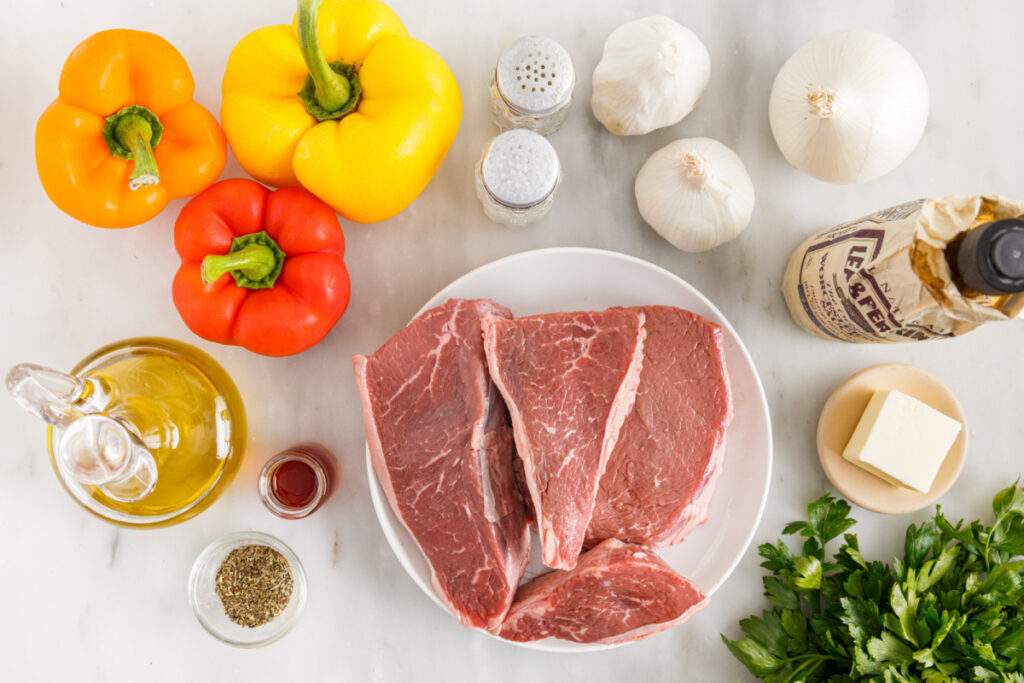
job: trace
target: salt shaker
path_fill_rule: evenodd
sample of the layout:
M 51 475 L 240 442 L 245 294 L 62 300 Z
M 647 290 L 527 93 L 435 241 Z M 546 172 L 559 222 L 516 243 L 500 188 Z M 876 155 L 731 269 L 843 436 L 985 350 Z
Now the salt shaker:
M 566 50 L 554 40 L 540 36 L 526 36 L 517 40 L 499 56 L 491 87 L 491 109 L 494 120 L 499 129 L 527 128 L 543 135 L 552 134 L 565 122 L 570 106 L 575 80 L 573 64 Z
M 555 193 L 561 179 L 559 159 L 554 148 L 546 138 L 539 134 L 526 129 L 514 129 L 496 136 L 486 146 L 476 169 L 476 191 L 487 216 L 492 220 L 510 227 L 522 227 L 543 217 L 550 209 L 554 201 Z

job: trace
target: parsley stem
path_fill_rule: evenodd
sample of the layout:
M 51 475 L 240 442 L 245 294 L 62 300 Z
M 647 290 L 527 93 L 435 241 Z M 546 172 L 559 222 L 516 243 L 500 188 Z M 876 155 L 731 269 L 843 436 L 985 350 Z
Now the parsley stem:
M 990 550 L 990 544 L 1005 516 L 1005 513 L 998 515 L 986 539 L 984 550 L 984 557 L 986 569 L 986 573 L 991 570 Z
M 785 679 L 784 683 L 789 683 L 789 681 L 800 681 L 807 680 L 812 673 L 826 661 L 833 658 L 825 655 L 807 655 L 805 661 L 795 668 L 791 674 Z

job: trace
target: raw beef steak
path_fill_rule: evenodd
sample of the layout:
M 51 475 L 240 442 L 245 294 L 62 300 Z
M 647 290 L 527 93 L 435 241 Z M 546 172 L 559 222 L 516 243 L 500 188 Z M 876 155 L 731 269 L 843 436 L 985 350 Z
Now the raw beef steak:
M 593 509 L 598 483 L 618 438 L 620 428 L 632 407 L 641 370 L 645 332 L 643 314 L 625 310 L 600 312 L 555 313 L 513 319 L 491 316 L 484 319 L 484 345 L 491 376 L 507 402 L 541 543 L 543 563 L 550 567 L 568 569 L 576 565 Z
M 650 306 L 632 309 L 645 315 L 646 338 L 642 373 L 634 407 L 623 426 L 601 482 L 586 541 L 588 547 L 609 538 L 653 546 L 676 544 L 705 519 L 724 451 L 725 431 L 731 419 L 731 400 L 719 326 L 691 312 L 668 306 Z
M 582 555 L 575 569 L 568 571 L 554 571 L 535 579 L 520 590 L 500 632 L 500 637 L 516 641 L 529 641 L 552 637 L 583 643 L 619 643 L 638 640 L 681 623 L 707 605 L 707 598 L 690 582 L 677 574 L 652 551 L 644 547 L 609 539 Z
M 481 318 L 486 315 L 504 318 L 512 316 L 507 309 L 487 300 L 453 300 L 421 314 L 371 356 L 353 358 L 357 384 L 362 398 L 365 429 L 374 470 L 394 512 L 407 528 L 428 561 L 437 594 L 465 625 L 494 630 L 500 626 L 522 577 L 529 554 L 529 535 L 524 504 L 514 481 L 514 441 L 503 401 L 488 376 L 482 345 Z

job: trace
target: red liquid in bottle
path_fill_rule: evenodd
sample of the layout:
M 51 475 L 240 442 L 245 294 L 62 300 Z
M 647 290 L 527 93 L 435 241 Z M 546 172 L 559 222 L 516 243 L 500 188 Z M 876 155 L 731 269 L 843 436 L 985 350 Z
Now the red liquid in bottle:
M 276 515 L 286 519 L 296 519 L 304 517 L 315 511 L 332 492 L 336 473 L 336 466 L 333 456 L 323 447 L 316 444 L 301 444 L 276 455 L 266 463 L 260 475 L 259 488 L 261 498 L 268 509 Z
M 306 506 L 313 500 L 317 492 L 317 480 L 316 473 L 310 465 L 300 460 L 287 460 L 274 469 L 270 483 L 272 495 L 285 507 L 298 508 Z

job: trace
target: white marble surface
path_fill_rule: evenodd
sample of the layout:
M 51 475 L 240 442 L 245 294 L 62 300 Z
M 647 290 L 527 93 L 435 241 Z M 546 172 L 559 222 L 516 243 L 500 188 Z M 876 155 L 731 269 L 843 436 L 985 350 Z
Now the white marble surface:
M 908 199 L 944 193 L 986 191 L 1022 196 L 1019 151 L 1024 143 L 1024 65 L 1018 48 L 1024 5 L 1014 1 L 874 0 L 840 3 L 823 0 L 636 0 L 598 3 L 585 0 L 394 0 L 412 33 L 434 45 L 453 67 L 464 92 L 465 114 L 459 138 L 432 185 L 413 207 L 387 224 L 346 227 L 354 292 L 351 310 L 323 344 L 297 358 L 275 360 L 201 342 L 182 325 L 169 300 L 170 283 L 176 264 L 170 232 L 180 201 L 147 226 L 113 233 L 87 229 L 50 206 L 34 174 L 34 120 L 54 95 L 61 61 L 78 40 L 103 27 L 128 26 L 161 32 L 183 52 L 195 72 L 199 100 L 216 112 L 223 64 L 233 43 L 251 29 L 288 18 L 290 1 L 228 2 L 133 0 L 1 0 L 0 42 L 5 86 L 0 101 L 0 218 L 4 274 L 0 279 L 0 367 L 27 359 L 65 368 L 102 343 L 140 334 L 178 337 L 208 349 L 234 375 L 247 401 L 252 436 L 241 475 L 214 508 L 182 526 L 153 532 L 116 530 L 81 512 L 59 488 L 46 461 L 41 428 L 6 398 L 0 398 L 0 590 L 0 679 L 7 681 L 313 681 L 735 681 L 748 679 L 719 643 L 719 631 L 736 634 L 736 620 L 761 606 L 758 560 L 750 553 L 707 610 L 682 628 L 625 649 L 577 657 L 526 652 L 463 629 L 422 595 L 391 555 L 371 510 L 364 479 L 362 433 L 348 357 L 372 350 L 438 289 L 469 269 L 501 256 L 541 246 L 582 245 L 623 251 L 665 266 L 703 290 L 736 326 L 761 370 L 773 412 L 777 456 L 768 508 L 756 539 L 769 539 L 826 486 L 814 453 L 814 426 L 820 406 L 834 384 L 862 366 L 884 361 L 910 362 L 937 373 L 955 389 L 969 414 L 971 445 L 966 471 L 942 503 L 956 515 L 984 515 L 993 491 L 1023 470 L 1018 384 L 1024 371 L 1024 329 L 1015 324 L 990 327 L 958 340 L 899 347 L 844 346 L 817 340 L 791 326 L 777 288 L 788 252 L 809 232 Z M 818 33 L 852 27 L 880 30 L 902 42 L 918 58 L 931 86 L 932 112 L 924 139 L 912 157 L 890 176 L 860 187 L 830 186 L 787 167 L 768 132 L 767 99 L 774 73 L 791 52 Z M 500 46 L 527 32 L 546 32 L 566 45 L 579 71 L 578 99 L 564 129 L 552 137 L 565 165 L 562 193 L 547 221 L 518 233 L 488 224 L 473 194 L 472 165 L 492 129 L 487 118 L 487 74 Z M 712 55 L 712 82 L 695 112 L 679 125 L 641 138 L 620 139 L 607 134 L 588 113 L 589 78 L 607 33 L 623 21 L 654 13 L 669 14 L 701 35 Z M 282 641 L 261 651 L 239 651 L 214 642 L 197 624 L 188 607 L 184 583 L 193 558 L 209 540 L 238 529 L 257 529 L 279 535 L 298 552 L 308 572 L 311 599 L 301 624 Z M 632 178 L 647 155 L 678 136 L 713 136 L 739 151 L 759 192 L 753 223 L 741 238 L 706 255 L 680 254 L 642 224 L 632 198 Z M 259 506 L 255 475 L 265 457 L 294 441 L 318 439 L 336 450 L 345 472 L 344 484 L 329 506 L 303 522 L 280 522 Z M 897 552 L 904 524 L 923 515 L 890 519 L 858 510 L 865 553 L 886 556 Z M 241 175 L 232 161 L 224 176 Z

